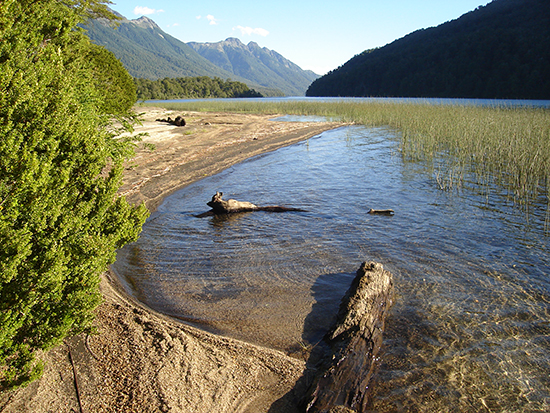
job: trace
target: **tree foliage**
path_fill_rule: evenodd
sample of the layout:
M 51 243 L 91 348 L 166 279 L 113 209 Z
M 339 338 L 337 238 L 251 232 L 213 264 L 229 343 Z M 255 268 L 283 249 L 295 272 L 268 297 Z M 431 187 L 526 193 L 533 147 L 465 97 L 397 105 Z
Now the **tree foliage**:
M 84 60 L 89 63 L 92 74 L 95 89 L 101 91 L 99 106 L 100 110 L 106 113 L 118 115 L 123 115 L 129 111 L 136 101 L 136 88 L 133 79 L 113 53 L 103 47 L 90 43 L 88 51 L 84 55 Z
M 40 374 L 42 366 L 35 354 L 59 343 L 67 336 L 90 329 L 94 309 L 100 301 L 99 276 L 115 258 L 116 250 L 137 237 L 147 213 L 143 206 L 130 206 L 125 199 L 117 196 L 124 158 L 131 153 L 133 143 L 117 139 L 112 124 L 113 114 L 123 118 L 131 105 L 132 93 L 123 73 L 110 56 L 95 47 L 75 26 L 88 16 L 109 15 L 102 1 L 4 0 L 0 4 L 0 326 L 0 390 L 27 383 Z M 117 66 L 117 73 L 111 72 L 112 65 Z M 120 104 L 111 100 L 119 96 Z
M 135 83 L 137 88 L 137 96 L 140 100 L 163 99 L 198 98 L 230 98 L 253 97 L 262 97 L 262 95 L 241 82 L 227 80 L 225 81 L 217 77 L 212 78 L 205 76 L 197 77 L 167 78 L 157 80 L 141 79 L 135 79 Z
M 307 92 L 306 96 L 359 96 L 414 97 L 482 98 L 493 99 L 550 99 L 550 3 L 546 0 L 497 0 L 464 15 L 460 18 L 433 28 L 417 31 L 381 48 L 366 51 L 356 56 L 340 67 L 312 83 Z

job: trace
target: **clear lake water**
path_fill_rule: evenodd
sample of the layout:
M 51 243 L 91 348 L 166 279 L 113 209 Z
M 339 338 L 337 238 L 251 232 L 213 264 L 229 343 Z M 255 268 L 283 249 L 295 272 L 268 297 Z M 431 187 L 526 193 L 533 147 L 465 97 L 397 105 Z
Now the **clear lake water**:
M 393 274 L 396 293 L 380 354 L 379 368 L 374 377 L 372 411 L 449 412 L 523 412 L 550 411 L 550 281 L 549 234 L 544 230 L 545 207 L 535 208 L 528 217 L 521 209 L 497 195 L 488 198 L 470 191 L 442 191 L 423 164 L 404 162 L 399 152 L 397 132 L 388 129 L 347 126 L 324 133 L 307 141 L 250 159 L 219 174 L 201 180 L 168 197 L 146 222 L 140 239 L 121 250 L 113 268 L 136 297 L 154 309 L 207 330 L 295 354 L 303 344 L 315 344 L 327 330 L 356 271 L 362 261 L 378 261 Z M 282 213 L 254 212 L 222 217 L 197 218 L 216 191 L 224 192 L 224 199 L 232 198 L 261 205 L 283 205 L 307 211 Z M 395 216 L 368 215 L 369 208 L 395 210 Z

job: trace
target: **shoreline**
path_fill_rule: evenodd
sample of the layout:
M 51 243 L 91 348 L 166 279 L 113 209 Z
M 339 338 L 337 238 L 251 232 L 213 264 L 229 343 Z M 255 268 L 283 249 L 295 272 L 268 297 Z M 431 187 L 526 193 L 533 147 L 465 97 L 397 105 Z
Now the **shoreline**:
M 73 412 L 237 412 L 298 412 L 289 396 L 307 366 L 305 356 L 299 359 L 275 350 L 213 334 L 162 315 L 140 303 L 128 293 L 114 274 L 110 270 L 102 275 L 100 287 L 104 300 L 96 311 L 95 325 L 99 334 L 74 336 L 46 353 L 43 358 L 46 362 L 43 377 L 25 388 L 0 396 L 0 412 Z M 187 125 L 181 128 L 154 120 L 183 113 L 152 107 L 137 107 L 137 112 L 143 112 L 143 125 L 136 127 L 135 133 L 148 132 L 143 143 L 155 145 L 155 150 L 140 147 L 126 169 L 120 191 L 132 203 L 144 203 L 153 213 L 167 196 L 191 183 L 215 174 L 249 158 L 305 140 L 343 124 L 332 122 L 317 122 L 299 123 L 270 121 L 275 116 L 247 114 L 183 112 Z
M 130 203 L 144 202 L 150 211 L 154 212 L 166 197 L 180 189 L 205 177 L 214 175 L 234 165 L 258 155 L 270 152 L 311 138 L 323 132 L 344 125 L 337 122 L 287 122 L 270 120 L 279 115 L 268 115 L 209 112 L 183 112 L 187 124 L 183 127 L 175 127 L 162 122 L 155 122 L 154 119 L 178 115 L 183 113 L 158 108 L 138 107 L 138 111 L 145 110 L 143 126 L 136 128 L 135 133 L 145 132 L 151 134 L 142 141 L 155 146 L 154 151 L 144 148 L 138 149 L 132 163 L 137 163 L 135 168 L 131 164 L 126 168 L 120 193 L 126 197 Z

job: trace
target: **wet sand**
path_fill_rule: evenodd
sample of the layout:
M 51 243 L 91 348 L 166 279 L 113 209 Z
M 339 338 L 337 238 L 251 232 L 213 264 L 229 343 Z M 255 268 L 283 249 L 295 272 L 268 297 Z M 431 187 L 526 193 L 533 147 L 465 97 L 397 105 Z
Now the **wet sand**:
M 42 378 L 23 389 L 0 396 L 0 412 L 281 412 L 297 412 L 291 398 L 280 399 L 292 390 L 306 368 L 305 356 L 293 355 L 212 334 L 176 321 L 153 311 L 126 294 L 113 274 L 107 271 L 102 278 L 101 285 L 104 301 L 96 311 L 97 334 L 74 337 L 46 353 L 43 357 L 47 364 Z M 127 166 L 121 191 L 131 203 L 145 203 L 150 210 L 155 210 L 166 196 L 201 178 L 212 175 L 250 157 L 304 140 L 341 125 L 334 123 L 295 123 L 270 121 L 274 116 L 245 114 L 172 112 L 163 109 L 138 107 L 137 112 L 144 112 L 142 126 L 136 128 L 136 133 L 145 132 L 149 134 L 142 142 L 155 145 L 154 151 L 141 146 Z M 182 114 L 188 124 L 182 127 L 156 122 L 157 118 L 175 117 Z

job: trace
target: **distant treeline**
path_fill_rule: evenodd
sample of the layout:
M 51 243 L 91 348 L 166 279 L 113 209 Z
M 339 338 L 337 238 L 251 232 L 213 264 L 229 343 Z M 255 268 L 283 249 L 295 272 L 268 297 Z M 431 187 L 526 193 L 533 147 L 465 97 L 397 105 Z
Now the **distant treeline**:
M 550 99 L 550 2 L 546 0 L 496 0 L 457 19 L 434 28 L 417 31 L 381 48 L 366 51 L 356 56 L 342 66 L 313 82 L 307 92 L 306 96 L 372 96 L 395 97 L 440 97 L 506 99 Z
M 153 80 L 138 78 L 133 79 L 136 85 L 138 100 L 160 100 L 171 99 L 194 98 L 230 98 L 253 97 L 262 97 L 262 95 L 241 82 L 226 80 L 225 81 L 217 77 L 211 78 L 207 76 L 201 76 L 197 77 L 168 78 Z

